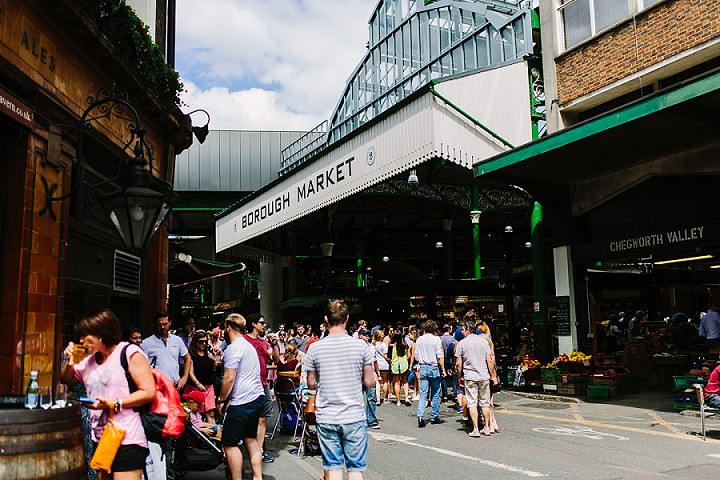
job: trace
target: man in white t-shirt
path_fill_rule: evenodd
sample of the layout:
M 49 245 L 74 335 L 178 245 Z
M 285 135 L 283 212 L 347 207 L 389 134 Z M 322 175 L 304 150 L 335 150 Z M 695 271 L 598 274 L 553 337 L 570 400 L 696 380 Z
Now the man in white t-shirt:
M 440 337 L 436 335 L 438 326 L 434 320 L 427 320 L 423 325 L 424 334 L 417 339 L 414 351 L 415 359 L 419 365 L 419 371 L 420 393 L 417 410 L 418 422 L 418 427 L 425 427 L 424 416 L 429 393 L 432 399 L 430 423 L 434 424 L 445 423 L 439 417 L 441 386 L 442 379 L 446 376 L 443 347 Z
M 462 325 L 464 337 L 455 347 L 457 377 L 460 385 L 464 387 L 468 408 L 473 425 L 473 430 L 468 434 L 472 437 L 478 437 L 482 434 L 489 435 L 498 431 L 497 424 L 492 424 L 493 419 L 491 402 L 490 379 L 497 383 L 498 379 L 495 373 L 495 362 L 488 341 L 476 334 L 477 325 L 473 322 L 466 322 Z M 484 422 L 484 429 L 480 431 L 478 425 L 478 405 L 482 410 Z
M 254 478 L 262 478 L 262 450 L 256 439 L 259 421 L 265 402 L 265 394 L 260 375 L 260 364 L 256 350 L 244 337 L 247 326 L 245 318 L 239 314 L 230 314 L 225 320 L 225 334 L 228 345 L 224 353 L 224 375 L 220 392 L 218 406 L 224 415 L 222 443 L 233 480 L 242 480 L 243 458 L 239 445 L 244 442 L 247 449 Z
M 322 340 L 314 343 L 303 360 L 303 366 L 307 371 L 308 388 L 317 389 L 316 406 L 317 431 L 325 472 L 323 478 L 327 480 L 341 480 L 343 464 L 348 469 L 348 480 L 361 480 L 367 465 L 368 434 L 363 387 L 375 386 L 375 376 L 372 368 L 375 361 L 375 353 L 372 346 L 361 340 L 353 338 L 345 333 L 349 317 L 347 305 L 343 301 L 335 300 L 328 304 L 325 320 L 328 324 L 328 335 Z

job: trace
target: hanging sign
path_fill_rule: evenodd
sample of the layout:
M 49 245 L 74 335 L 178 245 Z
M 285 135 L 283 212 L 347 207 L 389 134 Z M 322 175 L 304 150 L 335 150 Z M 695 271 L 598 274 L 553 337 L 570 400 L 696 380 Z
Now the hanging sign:
M 0 89 L 0 111 L 7 115 L 28 128 L 32 128 L 32 109 L 3 89 Z

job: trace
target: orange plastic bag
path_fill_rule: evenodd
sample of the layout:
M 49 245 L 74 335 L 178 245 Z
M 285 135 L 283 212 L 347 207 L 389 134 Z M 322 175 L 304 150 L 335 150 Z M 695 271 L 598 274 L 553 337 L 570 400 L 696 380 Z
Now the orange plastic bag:
M 111 408 L 109 420 L 104 429 L 94 454 L 90 463 L 91 468 L 111 473 L 111 468 L 118 450 L 127 430 L 118 427 L 112 422 L 113 414 L 113 408 Z

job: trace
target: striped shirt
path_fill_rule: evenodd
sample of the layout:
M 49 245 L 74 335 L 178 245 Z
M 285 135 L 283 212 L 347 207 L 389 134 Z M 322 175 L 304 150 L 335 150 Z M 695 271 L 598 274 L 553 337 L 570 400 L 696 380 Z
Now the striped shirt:
M 359 339 L 355 339 L 348 335 L 330 335 L 322 340 L 314 343 L 312 348 L 308 350 L 303 362 L 304 368 L 308 371 L 316 372 L 318 380 L 316 403 L 316 417 L 318 423 L 339 425 L 352 423 L 366 420 L 365 407 L 363 392 L 362 376 L 363 366 L 373 364 L 375 360 L 375 349 L 365 341 Z

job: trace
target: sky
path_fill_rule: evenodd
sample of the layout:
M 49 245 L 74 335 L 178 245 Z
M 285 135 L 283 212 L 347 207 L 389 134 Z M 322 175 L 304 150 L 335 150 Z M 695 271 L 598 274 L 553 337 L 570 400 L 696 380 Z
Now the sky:
M 368 20 L 378 0 L 177 0 L 176 68 L 186 89 L 181 98 L 186 112 L 199 108 L 207 110 L 211 117 L 210 128 L 214 130 L 287 130 L 308 131 L 330 117 L 341 95 L 346 81 L 365 53 L 368 39 Z

